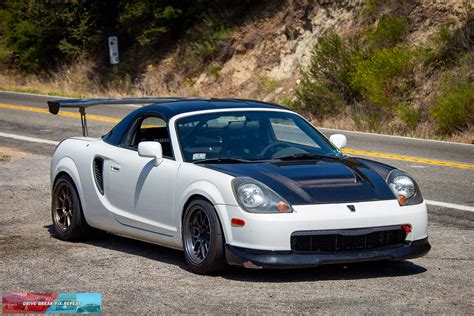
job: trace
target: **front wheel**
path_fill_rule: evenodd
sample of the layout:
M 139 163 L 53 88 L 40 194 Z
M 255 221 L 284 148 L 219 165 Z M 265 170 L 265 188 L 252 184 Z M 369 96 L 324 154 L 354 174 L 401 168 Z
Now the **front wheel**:
M 62 175 L 56 181 L 53 189 L 52 200 L 52 213 L 53 231 L 55 236 L 62 240 L 69 241 L 75 241 L 85 239 L 91 233 L 91 228 L 85 220 L 77 191 L 72 179 L 66 175 Z
M 211 274 L 222 271 L 226 268 L 227 264 L 225 260 L 224 247 L 224 238 L 219 220 L 212 204 L 203 199 L 196 199 L 191 201 L 185 211 L 183 222 L 183 234 L 182 234 L 185 257 L 192 271 L 199 274 Z

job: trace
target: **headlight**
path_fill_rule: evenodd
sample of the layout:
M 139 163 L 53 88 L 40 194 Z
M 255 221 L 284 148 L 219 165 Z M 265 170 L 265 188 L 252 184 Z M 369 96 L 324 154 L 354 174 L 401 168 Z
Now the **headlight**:
M 415 192 L 415 187 L 414 183 L 409 177 L 405 176 L 398 176 L 393 179 L 393 182 L 389 184 L 389 185 L 393 192 L 397 194 L 398 195 L 402 195 L 407 198 L 409 198 L 413 196 Z
M 267 186 L 254 179 L 245 177 L 237 178 L 232 180 L 233 191 L 238 203 L 245 211 L 253 213 L 291 213 L 293 208 L 281 197 Z
M 421 193 L 415 181 L 402 171 L 395 169 L 390 172 L 386 180 L 388 185 L 398 200 L 401 206 L 407 205 L 420 204 L 423 200 Z
M 240 202 L 247 208 L 255 208 L 262 205 L 265 201 L 265 197 L 263 192 L 261 188 L 257 185 L 252 183 L 247 183 L 239 186 L 237 190 L 237 195 Z

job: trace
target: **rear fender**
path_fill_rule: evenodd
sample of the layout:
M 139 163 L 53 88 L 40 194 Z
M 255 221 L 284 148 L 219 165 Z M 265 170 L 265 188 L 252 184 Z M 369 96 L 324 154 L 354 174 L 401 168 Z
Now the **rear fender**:
M 54 186 L 59 174 L 65 173 L 71 177 L 76 187 L 82 205 L 84 205 L 84 201 L 83 199 L 84 195 L 83 192 L 82 185 L 78 169 L 75 163 L 71 158 L 67 157 L 62 157 L 56 164 L 52 173 L 52 191 L 54 188 Z
M 52 179 L 51 183 L 52 187 L 51 192 L 53 192 L 55 183 L 56 183 L 58 177 L 62 174 L 67 174 L 72 180 L 76 188 L 79 198 L 85 220 L 89 223 L 85 209 L 85 201 L 83 189 L 81 180 L 78 169 L 75 163 L 71 158 L 67 157 L 62 157 L 57 163 L 52 171 Z

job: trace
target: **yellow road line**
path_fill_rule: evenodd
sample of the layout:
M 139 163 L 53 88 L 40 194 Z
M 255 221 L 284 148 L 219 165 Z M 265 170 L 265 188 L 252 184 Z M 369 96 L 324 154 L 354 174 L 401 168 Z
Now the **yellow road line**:
M 451 167 L 463 169 L 474 169 L 474 164 L 461 163 L 422 158 L 400 155 L 391 154 L 368 151 L 349 149 L 344 149 L 343 152 L 347 154 L 389 159 L 414 162 L 426 164 L 447 167 Z M 40 108 L 24 106 L 5 104 L 0 103 L 0 108 L 13 109 L 33 112 L 50 114 L 48 110 Z M 94 115 L 87 115 L 87 120 L 92 120 L 116 123 L 120 121 L 120 119 Z M 80 114 L 66 111 L 60 111 L 58 115 L 66 117 L 80 118 Z
M 443 161 L 431 159 L 414 157 L 408 156 L 391 154 L 375 152 L 359 150 L 351 149 L 344 149 L 343 152 L 347 154 L 355 155 L 359 155 L 373 157 L 397 160 L 414 162 L 433 165 L 439 166 L 452 167 L 464 169 L 474 169 L 474 165 L 472 164 Z
M 50 112 L 46 109 L 35 107 L 22 106 L 16 105 L 4 104 L 0 103 L 0 108 L 12 109 L 40 113 L 50 114 Z M 88 114 L 87 117 L 88 120 L 102 121 L 106 122 L 117 123 L 121 120 L 120 119 L 107 117 L 103 116 L 93 115 Z M 58 114 L 59 116 L 75 118 L 80 118 L 80 114 L 66 111 L 60 111 Z

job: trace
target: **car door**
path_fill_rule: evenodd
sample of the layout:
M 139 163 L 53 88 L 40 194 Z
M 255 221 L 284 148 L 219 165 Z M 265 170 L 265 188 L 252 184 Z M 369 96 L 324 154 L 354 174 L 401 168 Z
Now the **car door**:
M 173 214 L 174 210 L 175 182 L 179 166 L 179 163 L 174 160 L 167 126 L 164 120 L 154 115 L 149 114 L 137 118 L 123 145 L 119 147 L 115 147 L 114 152 L 104 164 L 104 177 L 105 183 L 104 194 L 110 205 L 110 209 L 117 221 L 133 230 L 137 229 L 174 237 L 177 232 Z M 157 141 L 161 143 L 163 148 L 163 162 L 155 168 L 153 159 L 138 156 L 137 146 L 140 141 Z

